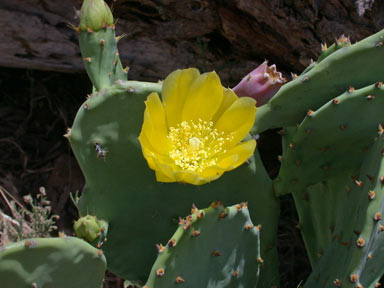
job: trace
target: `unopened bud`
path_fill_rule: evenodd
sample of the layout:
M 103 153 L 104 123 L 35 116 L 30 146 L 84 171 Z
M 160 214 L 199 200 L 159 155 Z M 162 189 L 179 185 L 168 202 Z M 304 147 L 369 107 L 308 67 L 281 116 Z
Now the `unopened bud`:
M 286 81 L 282 74 L 276 70 L 276 66 L 274 65 L 268 66 L 267 62 L 265 61 L 241 80 L 233 89 L 233 90 L 239 97 L 246 96 L 254 98 L 257 101 L 256 106 L 260 106 L 265 104 L 269 99 L 273 97 L 280 88 Z
M 113 24 L 113 16 L 111 11 L 107 4 L 102 0 L 84 0 L 81 10 L 80 23 L 80 31 L 98 31 L 105 27 Z
M 88 241 L 88 242 L 92 242 L 97 238 L 98 238 L 102 229 L 102 227 L 107 225 L 107 223 L 106 222 L 102 220 L 98 220 L 95 216 L 88 215 L 78 219 L 74 224 L 74 230 L 76 234 L 77 237 L 82 238 Z

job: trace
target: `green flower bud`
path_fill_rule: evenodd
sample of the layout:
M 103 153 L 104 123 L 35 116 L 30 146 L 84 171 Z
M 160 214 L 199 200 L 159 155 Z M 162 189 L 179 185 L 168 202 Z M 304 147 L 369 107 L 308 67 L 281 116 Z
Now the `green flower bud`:
M 114 20 L 112 13 L 110 9 L 106 3 L 102 0 L 84 0 L 81 10 L 80 23 L 80 31 L 89 31 L 90 28 L 93 31 L 98 31 L 106 26 L 112 25 Z
M 99 221 L 95 216 L 87 215 L 87 216 L 79 218 L 74 224 L 74 229 L 77 237 L 85 239 L 90 242 L 94 241 L 95 239 L 99 237 L 102 228 Z

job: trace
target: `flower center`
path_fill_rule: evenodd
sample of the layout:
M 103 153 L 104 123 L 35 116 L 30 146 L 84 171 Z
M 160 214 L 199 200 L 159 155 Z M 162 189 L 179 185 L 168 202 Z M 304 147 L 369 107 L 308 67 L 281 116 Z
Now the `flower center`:
M 197 123 L 191 121 L 184 121 L 176 125 L 176 127 L 170 127 L 168 137 L 171 141 L 173 148 L 170 152 L 170 157 L 174 160 L 176 165 L 185 170 L 201 172 L 206 168 L 217 164 L 217 155 L 226 153 L 226 151 L 223 147 L 225 143 L 233 139 L 233 135 L 224 135 L 225 133 L 216 129 L 213 129 L 213 122 L 209 122 L 199 119 Z

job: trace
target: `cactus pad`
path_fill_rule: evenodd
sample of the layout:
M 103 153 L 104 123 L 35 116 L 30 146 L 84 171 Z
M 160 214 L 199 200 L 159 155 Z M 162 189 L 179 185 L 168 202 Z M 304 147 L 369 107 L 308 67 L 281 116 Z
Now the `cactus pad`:
M 384 86 L 380 82 L 358 90 L 351 89 L 338 97 L 330 101 L 316 111 L 308 110 L 305 118 L 298 128 L 284 129 L 283 135 L 284 147 L 281 170 L 275 182 L 276 193 L 280 195 L 289 192 L 295 193 L 304 190 L 307 186 L 348 171 L 352 172 L 359 168 L 376 135 L 380 123 L 384 123 Z
M 11 244 L 0 250 L 0 276 L 2 288 L 76 288 L 98 288 L 102 285 L 106 266 L 105 258 L 101 250 L 97 250 L 87 243 L 77 238 L 69 237 L 61 238 L 38 238 L 30 239 Z
M 338 285 L 345 287 L 379 287 L 375 286 L 384 272 L 384 260 L 382 256 L 384 244 L 384 228 L 382 218 L 384 207 L 384 170 L 383 139 L 381 134 L 368 153 L 359 173 L 342 182 L 344 189 L 331 189 L 325 193 L 336 193 L 341 195 L 335 198 L 334 211 L 335 225 L 332 230 L 329 246 L 320 257 L 319 261 L 304 287 L 334 287 Z M 334 184 L 341 180 L 333 179 Z M 329 185 L 334 188 L 338 185 Z M 357 180 L 359 185 L 355 185 Z
M 259 245 L 259 233 L 260 227 L 254 226 L 251 220 L 245 203 L 238 204 L 227 208 L 223 207 L 221 203 L 212 203 L 210 207 L 202 210 L 192 209 L 193 213 L 180 221 L 178 229 L 165 246 L 158 245 L 158 257 L 153 267 L 147 283 L 145 287 L 151 288 L 190 287 L 224 288 L 228 287 L 247 288 L 256 287 L 259 274 L 259 268 L 263 261 L 260 256 Z

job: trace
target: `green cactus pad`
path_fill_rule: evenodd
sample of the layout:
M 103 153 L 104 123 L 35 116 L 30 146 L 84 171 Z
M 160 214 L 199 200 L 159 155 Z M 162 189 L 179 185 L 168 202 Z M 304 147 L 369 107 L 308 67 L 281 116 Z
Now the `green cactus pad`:
M 268 104 L 262 106 L 257 112 L 253 129 L 253 133 L 259 133 L 268 129 L 287 126 L 294 126 L 302 121 L 309 109 L 316 110 L 328 101 L 345 91 L 351 86 L 357 89 L 361 88 L 379 81 L 383 81 L 384 70 L 384 66 L 380 64 L 384 56 L 384 30 L 383 30 L 359 42 L 348 47 L 344 47 L 335 51 L 326 57 L 319 63 L 313 66 L 308 72 L 301 75 L 294 80 L 284 85 L 270 101 Z
M 340 195 L 329 209 L 335 210 L 334 217 L 335 225 L 332 230 L 329 245 L 320 256 L 319 261 L 304 287 L 346 287 L 356 287 L 360 283 L 361 287 L 374 287 L 384 272 L 384 260 L 382 256 L 384 244 L 384 228 L 381 216 L 384 210 L 384 187 L 383 182 L 384 170 L 383 139 L 381 135 L 367 154 L 361 168 L 361 172 L 355 175 L 354 179 L 332 179 L 333 184 L 329 185 L 330 189 L 326 193 L 336 193 Z M 359 181 L 358 186 L 354 181 Z
M 332 191 L 345 191 L 348 179 L 358 171 L 376 137 L 379 124 L 384 122 L 384 87 L 379 83 L 361 89 L 347 92 L 324 105 L 317 111 L 308 111 L 307 116 L 297 128 L 284 129 L 282 165 L 278 176 L 274 183 L 275 192 L 279 195 L 287 193 L 293 193 L 300 220 L 300 224 L 310 259 L 313 266 L 317 263 L 319 257 L 330 244 L 330 228 L 336 225 L 335 221 L 339 203 L 344 201 L 342 192 L 328 192 Z
M 104 88 L 111 86 L 116 80 L 127 80 L 127 74 L 123 69 L 119 56 L 117 48 L 118 39 L 116 37 L 114 27 L 108 27 L 96 32 L 92 31 L 92 32 L 81 31 L 79 36 L 80 46 L 84 64 L 87 72 L 96 90 L 99 91 Z
M 283 152 L 282 163 L 279 175 L 274 184 L 275 190 L 278 195 L 289 193 L 299 193 L 304 191 L 308 185 L 315 184 L 325 179 L 336 176 L 347 171 L 352 172 L 359 168 L 369 148 L 372 144 L 380 123 L 384 123 L 384 87 L 380 82 L 361 89 L 348 91 L 327 103 L 316 111 L 308 111 L 307 115 L 298 128 L 283 129 Z
M 62 238 L 38 238 L 30 239 L 11 244 L 0 250 L 0 276 L 2 288 L 80 288 L 98 288 L 102 286 L 106 264 L 105 258 L 101 250 L 97 250 L 87 243 L 80 239 L 72 237 L 64 237 Z
M 120 37 L 116 37 L 113 16 L 109 7 L 103 0 L 85 0 L 82 5 L 80 21 L 80 25 L 78 29 L 79 35 L 80 47 L 86 70 L 93 84 L 95 90 L 98 91 L 111 85 L 118 80 L 127 80 L 127 71 L 124 70 L 121 63 L 117 47 L 117 44 Z
M 225 208 L 219 203 L 212 203 L 211 207 L 201 210 L 196 209 L 193 213 L 180 221 L 180 226 L 165 246 L 159 246 L 159 253 L 145 287 L 150 288 L 191 287 L 224 288 L 228 287 L 245 288 L 256 287 L 259 274 L 259 268 L 263 261 L 260 256 L 259 245 L 259 231 L 261 227 L 254 226 L 251 220 L 245 203 Z
M 265 171 L 257 152 L 250 162 L 224 175 L 220 179 L 198 187 L 191 185 L 176 183 L 157 183 L 153 172 L 148 166 L 143 156 L 138 139 L 142 124 L 144 111 L 144 101 L 151 91 L 161 93 L 161 85 L 157 84 L 129 81 L 121 81 L 91 96 L 79 110 L 68 138 L 86 179 L 86 185 L 78 205 L 81 213 L 95 215 L 109 223 L 108 240 L 102 247 L 107 256 L 109 269 L 126 279 L 145 281 L 156 258 L 155 243 L 163 243 L 169 239 L 176 229 L 179 216 L 188 214 L 192 203 L 204 207 L 217 200 L 230 204 L 248 201 L 252 220 L 264 227 L 261 237 L 261 256 L 264 260 L 264 267 L 261 272 L 260 287 L 269 287 L 279 282 L 277 254 L 275 241 L 279 211 L 279 204 L 272 191 L 272 183 Z

